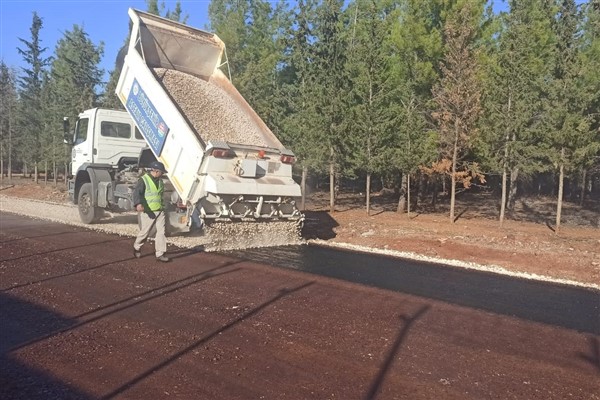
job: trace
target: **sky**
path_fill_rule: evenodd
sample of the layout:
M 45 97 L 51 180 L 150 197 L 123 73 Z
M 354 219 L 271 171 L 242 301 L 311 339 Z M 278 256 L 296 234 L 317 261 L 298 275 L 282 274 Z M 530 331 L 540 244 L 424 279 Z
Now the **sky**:
M 100 66 L 105 72 L 105 79 L 108 79 L 108 72 L 113 69 L 117 53 L 128 34 L 128 7 L 146 11 L 146 0 L 0 0 L 0 58 L 10 67 L 21 68 L 24 64 L 22 57 L 17 50 L 17 46 L 24 50 L 25 46 L 18 38 L 29 41 L 31 37 L 30 29 L 34 10 L 43 20 L 43 26 L 40 34 L 42 47 L 48 48 L 44 54 L 47 58 L 53 54 L 58 40 L 62 38 L 65 31 L 71 31 L 75 24 L 83 27 L 95 45 L 104 42 L 104 54 Z M 209 0 L 180 0 L 184 16 L 189 15 L 187 24 L 196 28 L 205 29 L 208 23 L 208 10 Z M 177 0 L 164 0 L 166 10 L 174 10 Z M 160 5 L 163 0 L 159 0 Z
M 146 0 L 0 0 L 0 58 L 10 67 L 17 68 L 18 74 L 24 65 L 23 58 L 17 51 L 17 47 L 24 49 L 24 45 L 18 38 L 30 41 L 31 35 L 29 30 L 31 26 L 33 11 L 37 11 L 38 15 L 43 19 L 43 26 L 40 33 L 41 46 L 49 49 L 43 54 L 47 57 L 53 54 L 58 40 L 63 37 L 65 31 L 72 30 L 74 24 L 82 26 L 94 44 L 104 43 L 104 54 L 99 67 L 105 70 L 105 80 L 109 79 L 107 74 L 113 69 L 117 53 L 128 34 L 128 7 L 146 11 Z M 206 29 L 208 24 L 208 7 L 211 0 L 180 0 L 184 14 L 189 16 L 187 24 L 195 28 Z M 174 10 L 176 0 L 159 0 L 159 4 L 164 2 L 166 10 Z M 505 7 L 506 0 L 494 0 L 496 12 Z

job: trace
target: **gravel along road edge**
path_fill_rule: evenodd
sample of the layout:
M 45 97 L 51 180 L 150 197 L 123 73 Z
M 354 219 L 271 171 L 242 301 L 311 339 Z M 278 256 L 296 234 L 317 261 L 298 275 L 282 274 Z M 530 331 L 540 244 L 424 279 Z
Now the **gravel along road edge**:
M 6 212 L 82 227 L 87 229 L 110 233 L 128 237 L 135 237 L 138 231 L 136 213 L 117 214 L 97 224 L 89 225 L 80 222 L 76 206 L 74 205 L 0 195 L 0 211 Z M 379 249 L 353 244 L 314 239 L 306 241 L 283 234 L 268 234 L 272 239 L 268 246 L 274 246 L 292 244 L 311 244 L 366 253 L 372 253 L 394 257 L 446 265 L 455 267 L 511 276 L 518 278 L 541 281 L 600 290 L 600 285 L 593 283 L 580 282 L 573 280 L 557 278 L 528 272 L 512 271 L 497 265 L 486 265 L 458 260 L 433 257 L 411 252 Z M 265 242 L 260 243 L 255 238 L 236 241 L 230 240 L 231 230 L 227 229 L 222 232 L 225 237 L 216 240 L 210 235 L 173 236 L 166 238 L 169 244 L 182 248 L 201 248 L 206 251 L 236 250 L 253 247 L 267 247 Z M 285 225 L 280 228 L 269 226 L 266 231 L 290 232 Z M 245 225 L 243 231 L 248 232 Z

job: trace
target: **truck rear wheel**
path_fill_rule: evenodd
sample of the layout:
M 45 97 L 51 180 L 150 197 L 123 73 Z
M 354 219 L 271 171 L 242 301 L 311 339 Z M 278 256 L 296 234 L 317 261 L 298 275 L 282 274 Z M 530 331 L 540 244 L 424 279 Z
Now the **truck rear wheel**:
M 78 200 L 78 208 L 80 216 L 81 221 L 86 224 L 91 224 L 98 221 L 98 219 L 103 215 L 103 210 L 100 208 L 93 205 L 93 189 L 91 183 L 84 183 L 79 191 Z

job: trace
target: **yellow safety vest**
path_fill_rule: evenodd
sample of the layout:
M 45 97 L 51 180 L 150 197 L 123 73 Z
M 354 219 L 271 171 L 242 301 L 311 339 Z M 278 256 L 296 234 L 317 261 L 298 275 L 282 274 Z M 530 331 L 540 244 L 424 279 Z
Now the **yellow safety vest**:
M 163 181 L 159 178 L 158 188 L 153 179 L 149 174 L 146 174 L 141 177 L 143 178 L 145 185 L 145 194 L 144 194 L 146 202 L 151 211 L 159 211 L 163 209 L 162 199 L 164 190 L 164 186 Z

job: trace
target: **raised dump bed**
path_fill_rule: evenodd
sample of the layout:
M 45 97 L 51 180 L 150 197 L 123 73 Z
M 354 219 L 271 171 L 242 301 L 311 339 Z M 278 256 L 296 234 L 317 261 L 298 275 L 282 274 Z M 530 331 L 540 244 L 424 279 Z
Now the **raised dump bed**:
M 129 13 L 132 23 L 130 41 L 116 92 L 158 160 L 164 163 L 169 172 L 168 176 L 179 196 L 178 202 L 185 208 L 187 222 L 195 210 L 205 222 L 252 220 L 284 220 L 301 221 L 303 216 L 297 208 L 295 199 L 301 195 L 300 187 L 292 178 L 293 153 L 286 149 L 239 93 L 219 68 L 225 46 L 218 36 L 130 8 Z

